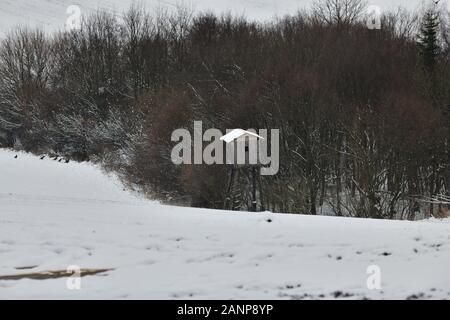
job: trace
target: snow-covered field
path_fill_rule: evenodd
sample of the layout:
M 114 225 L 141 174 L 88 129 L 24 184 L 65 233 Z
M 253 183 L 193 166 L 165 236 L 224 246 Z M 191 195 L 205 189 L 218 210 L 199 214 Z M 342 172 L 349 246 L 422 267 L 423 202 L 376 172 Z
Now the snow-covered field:
M 0 276 L 56 270 L 65 270 L 70 264 L 88 269 L 105 268 L 113 271 L 81 278 L 81 290 L 69 290 L 66 284 L 67 278 L 40 280 L 0 280 L 0 299 L 83 298 L 106 298 L 119 299 L 134 298 L 243 299 L 360 298 L 450 298 L 450 221 L 401 222 L 263 213 L 241 213 L 166 206 L 140 199 L 125 191 L 116 178 L 106 175 L 98 168 L 89 164 L 65 163 L 0 149 Z M 367 268 L 374 265 L 380 268 L 381 290 L 370 290 L 367 286 Z
M 137 3 L 150 10 L 160 7 L 170 9 L 180 5 L 186 6 L 196 11 L 212 11 L 217 13 L 230 12 L 237 15 L 243 15 L 253 20 L 265 20 L 288 14 L 295 14 L 298 9 L 309 8 L 313 0 L 190 0 L 0 0 L 0 39 L 15 26 L 20 26 L 38 27 L 50 32 L 63 29 L 67 18 L 66 10 L 71 5 L 79 5 L 82 14 L 88 14 L 98 9 L 114 12 L 120 16 L 133 3 Z M 424 1 L 420 0 L 370 0 L 369 4 L 379 6 L 382 11 L 402 6 L 411 9 L 417 8 Z

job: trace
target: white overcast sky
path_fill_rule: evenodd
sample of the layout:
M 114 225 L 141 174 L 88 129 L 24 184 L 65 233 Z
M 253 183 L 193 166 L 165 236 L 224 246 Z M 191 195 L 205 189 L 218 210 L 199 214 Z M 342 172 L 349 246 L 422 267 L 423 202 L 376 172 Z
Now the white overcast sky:
M 12 27 L 19 25 L 37 26 L 49 31 L 65 28 L 63 27 L 67 18 L 66 10 L 71 5 L 78 5 L 83 13 L 88 13 L 99 8 L 110 10 L 120 14 L 129 7 L 133 0 L 0 0 L 0 36 L 11 30 Z M 139 2 L 149 9 L 159 6 L 164 6 L 173 7 L 178 4 L 183 3 L 193 8 L 197 11 L 203 11 L 210 10 L 218 13 L 225 12 L 229 12 L 240 15 L 244 15 L 251 19 L 262 20 L 266 20 L 276 16 L 282 16 L 286 14 L 293 14 L 300 8 L 308 8 L 314 0 L 180 0 L 140 0 Z M 415 9 L 432 0 L 367 0 L 368 4 L 379 6 L 382 11 L 392 9 L 401 6 L 411 9 Z M 448 4 L 450 0 L 439 0 L 443 2 L 446 1 L 449 8 Z

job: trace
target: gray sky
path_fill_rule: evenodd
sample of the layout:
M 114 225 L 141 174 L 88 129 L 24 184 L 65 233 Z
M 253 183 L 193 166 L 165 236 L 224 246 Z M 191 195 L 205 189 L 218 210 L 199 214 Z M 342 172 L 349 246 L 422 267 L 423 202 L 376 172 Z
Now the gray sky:
M 0 0 L 0 36 L 10 30 L 17 25 L 38 26 L 48 31 L 52 31 L 63 28 L 67 17 L 66 11 L 69 6 L 74 4 L 80 7 L 82 13 L 88 13 L 99 8 L 120 13 L 129 7 L 133 0 Z M 155 7 L 162 6 L 173 7 L 177 4 L 183 3 L 191 7 L 197 11 L 204 11 L 209 10 L 217 13 L 226 12 L 230 12 L 239 15 L 244 15 L 250 19 L 261 20 L 266 20 L 276 16 L 282 16 L 286 14 L 293 14 L 300 8 L 308 8 L 314 0 L 184 0 L 180 1 L 174 0 L 141 0 L 140 3 L 150 10 Z M 380 7 L 382 11 L 392 9 L 401 6 L 411 9 L 419 8 L 422 4 L 433 0 L 368 0 L 368 5 L 376 5 Z M 440 0 L 449 2 L 450 0 Z

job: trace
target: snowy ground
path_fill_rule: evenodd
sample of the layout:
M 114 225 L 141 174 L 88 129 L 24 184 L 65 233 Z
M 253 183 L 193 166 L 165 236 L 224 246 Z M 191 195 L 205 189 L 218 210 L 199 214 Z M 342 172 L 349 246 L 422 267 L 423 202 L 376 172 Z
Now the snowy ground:
M 299 9 L 309 8 L 313 0 L 208 0 L 38 0 L 0 0 L 0 39 L 16 25 L 38 27 L 50 32 L 63 29 L 67 18 L 66 9 L 71 5 L 78 5 L 83 15 L 99 9 L 106 10 L 121 15 L 133 2 L 141 4 L 149 10 L 159 7 L 163 7 L 169 9 L 181 4 L 189 7 L 196 11 L 212 11 L 218 13 L 229 12 L 239 15 L 243 15 L 253 20 L 265 20 L 288 14 L 294 14 Z M 411 9 L 419 7 L 423 1 L 419 0 L 370 0 L 369 4 L 379 6 L 382 11 L 392 9 L 401 6 Z
M 67 164 L 22 153 L 0 150 L 0 276 L 52 270 L 64 270 L 70 265 L 77 265 L 83 268 L 105 268 L 114 270 L 101 274 L 82 278 L 81 290 L 68 290 L 65 278 L 45 280 L 0 280 L 0 299 L 25 298 L 37 299 L 46 298 L 107 298 L 120 299 L 129 298 L 256 299 L 347 298 L 351 299 L 372 298 L 450 298 L 450 221 L 401 222 L 260 213 L 238 213 L 166 206 L 139 199 L 124 191 L 116 178 L 107 176 L 92 165 L 71 163 Z M 369 265 L 379 265 L 381 272 L 381 290 L 368 290 L 366 283 L 369 276 L 366 272 Z

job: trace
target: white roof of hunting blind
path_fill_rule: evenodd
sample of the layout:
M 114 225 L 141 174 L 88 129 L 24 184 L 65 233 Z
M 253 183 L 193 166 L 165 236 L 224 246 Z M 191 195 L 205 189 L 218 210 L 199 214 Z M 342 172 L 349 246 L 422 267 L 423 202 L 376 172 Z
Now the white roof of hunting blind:
M 229 143 L 236 140 L 244 140 L 248 136 L 249 140 L 254 139 L 264 139 L 264 138 L 255 133 L 241 129 L 233 129 L 233 130 L 221 137 L 220 140 L 225 141 L 223 142 Z

